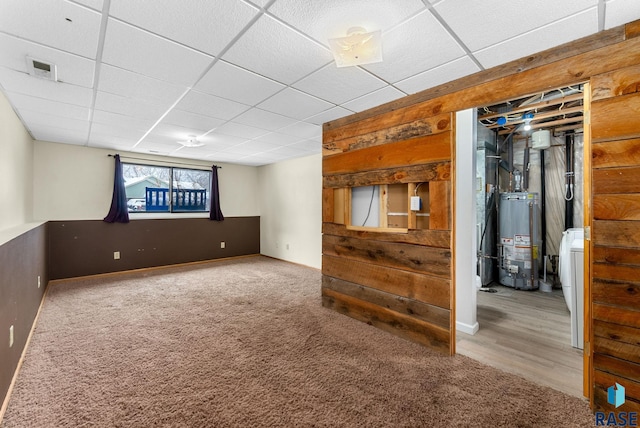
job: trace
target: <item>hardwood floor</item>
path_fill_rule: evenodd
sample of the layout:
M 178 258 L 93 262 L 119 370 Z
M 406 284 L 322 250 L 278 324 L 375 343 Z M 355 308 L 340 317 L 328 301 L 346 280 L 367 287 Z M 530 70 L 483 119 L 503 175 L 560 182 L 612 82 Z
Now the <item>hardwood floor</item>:
M 571 347 L 570 326 L 570 313 L 566 306 L 562 291 L 554 289 L 551 293 L 516 290 L 496 284 L 491 287 L 497 289 L 497 293 L 478 292 L 477 318 L 480 327 L 475 336 L 457 332 L 456 351 L 484 363 L 518 375 L 577 397 L 583 397 L 582 390 L 583 369 L 582 350 Z

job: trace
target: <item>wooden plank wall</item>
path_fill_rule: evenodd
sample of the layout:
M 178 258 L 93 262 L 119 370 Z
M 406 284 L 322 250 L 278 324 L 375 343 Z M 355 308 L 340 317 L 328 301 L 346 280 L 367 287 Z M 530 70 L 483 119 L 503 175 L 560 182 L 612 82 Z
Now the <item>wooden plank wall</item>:
M 627 402 L 615 411 L 640 411 L 640 119 L 640 64 L 592 77 L 591 82 L 592 91 L 591 118 L 592 150 L 591 156 L 592 168 L 592 259 L 591 270 L 593 350 L 594 405 L 597 410 L 614 410 L 607 402 L 607 388 L 617 382 L 626 388 Z
M 452 218 L 451 191 L 453 132 L 452 113 L 434 114 L 397 121 L 389 114 L 378 116 L 375 121 L 354 122 L 324 133 L 323 140 L 323 266 L 322 297 L 324 306 L 398 335 L 448 353 L 454 351 L 451 283 L 452 276 L 451 228 Z M 343 219 L 334 219 L 334 190 L 345 187 L 429 182 L 430 208 L 429 229 L 410 229 L 405 233 L 353 230 L 343 224 Z

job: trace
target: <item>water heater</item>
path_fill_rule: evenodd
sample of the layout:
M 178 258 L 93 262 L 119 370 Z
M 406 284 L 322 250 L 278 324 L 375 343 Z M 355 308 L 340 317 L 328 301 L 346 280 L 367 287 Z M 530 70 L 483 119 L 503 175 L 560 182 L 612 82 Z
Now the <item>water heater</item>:
M 531 290 L 538 288 L 537 268 L 541 241 L 540 236 L 540 211 L 538 193 L 518 192 L 513 193 L 504 193 L 500 194 L 499 217 L 499 252 L 498 256 L 499 274 L 499 282 L 503 285 L 518 289 Z

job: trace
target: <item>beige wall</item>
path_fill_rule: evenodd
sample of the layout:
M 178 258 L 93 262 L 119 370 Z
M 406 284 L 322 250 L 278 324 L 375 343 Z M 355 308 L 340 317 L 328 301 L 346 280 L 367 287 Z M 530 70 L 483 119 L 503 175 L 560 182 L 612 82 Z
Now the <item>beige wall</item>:
M 39 220 L 81 220 L 102 219 L 108 213 L 112 197 L 114 161 L 106 155 L 114 152 L 110 150 L 100 149 L 64 144 L 36 141 L 34 157 L 34 217 Z M 256 167 L 225 164 L 219 164 L 223 167 L 219 172 L 221 207 L 224 215 L 228 217 L 255 216 L 260 215 L 257 193 L 258 172 Z M 190 163 L 210 168 L 212 164 L 199 161 L 152 156 L 136 153 L 132 157 L 148 159 L 148 161 L 131 160 L 133 161 L 153 164 L 153 160 L 174 161 L 180 163 Z M 131 214 L 131 219 L 166 217 L 170 218 L 171 214 L 141 214 Z M 120 152 L 124 162 L 128 153 Z M 205 217 L 209 215 L 199 213 L 191 215 Z M 180 217 L 188 216 L 180 213 Z
M 8 102 L 4 95 L 0 92 L 0 151 L 0 199 L 0 231 L 23 225 L 32 221 L 33 146 L 33 141 Z
M 320 154 L 259 167 L 259 189 L 261 213 L 261 254 L 321 269 L 322 185 L 322 156 Z

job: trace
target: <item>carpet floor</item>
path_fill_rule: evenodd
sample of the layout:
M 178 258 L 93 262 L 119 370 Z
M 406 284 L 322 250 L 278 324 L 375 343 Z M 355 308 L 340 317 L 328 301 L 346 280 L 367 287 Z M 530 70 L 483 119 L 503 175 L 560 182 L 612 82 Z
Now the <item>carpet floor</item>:
M 322 307 L 320 296 L 320 273 L 316 270 L 260 256 L 109 276 L 70 280 L 51 284 L 1 427 L 444 427 L 593 427 L 595 421 L 585 401 L 539 385 L 459 355 L 447 357 Z

